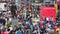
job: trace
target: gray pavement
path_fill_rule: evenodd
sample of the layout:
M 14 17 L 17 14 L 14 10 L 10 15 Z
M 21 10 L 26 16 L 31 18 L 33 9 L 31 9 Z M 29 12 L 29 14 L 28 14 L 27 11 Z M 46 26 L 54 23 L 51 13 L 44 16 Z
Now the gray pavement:
M 13 17 L 11 23 L 12 21 L 12 25 L 17 25 L 18 23 L 18 19 L 13 19 Z

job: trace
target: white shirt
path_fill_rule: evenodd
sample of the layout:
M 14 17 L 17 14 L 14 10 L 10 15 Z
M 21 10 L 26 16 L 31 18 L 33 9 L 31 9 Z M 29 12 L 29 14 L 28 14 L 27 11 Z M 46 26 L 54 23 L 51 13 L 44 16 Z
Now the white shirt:
M 46 18 L 47 21 L 49 21 L 49 18 Z

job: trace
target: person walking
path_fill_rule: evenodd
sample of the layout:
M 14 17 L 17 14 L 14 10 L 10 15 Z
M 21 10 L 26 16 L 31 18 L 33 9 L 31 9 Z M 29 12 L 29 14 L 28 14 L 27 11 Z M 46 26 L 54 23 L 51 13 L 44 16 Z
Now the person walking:
M 22 34 L 21 30 L 19 29 L 16 34 Z

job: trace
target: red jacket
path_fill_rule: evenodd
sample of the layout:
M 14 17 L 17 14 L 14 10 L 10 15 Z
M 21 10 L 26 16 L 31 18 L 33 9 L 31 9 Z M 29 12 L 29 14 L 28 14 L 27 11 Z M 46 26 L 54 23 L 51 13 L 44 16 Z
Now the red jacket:
M 43 24 L 41 22 L 40 24 L 40 28 L 43 28 Z
M 2 34 L 9 34 L 9 32 L 2 32 Z

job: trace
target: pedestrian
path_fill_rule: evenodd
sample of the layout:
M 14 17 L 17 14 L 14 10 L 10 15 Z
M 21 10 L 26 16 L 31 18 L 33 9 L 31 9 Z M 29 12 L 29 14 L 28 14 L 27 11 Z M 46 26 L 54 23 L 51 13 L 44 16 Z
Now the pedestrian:
M 9 29 L 5 28 L 2 33 L 3 34 L 9 34 L 8 30 Z
M 10 30 L 9 34 L 15 34 L 16 30 L 15 32 L 16 28 L 14 27 L 12 27 L 11 32 Z
M 0 34 L 2 33 L 2 28 L 3 28 L 1 24 L 0 25 Z
M 21 30 L 19 29 L 16 34 L 22 34 Z

